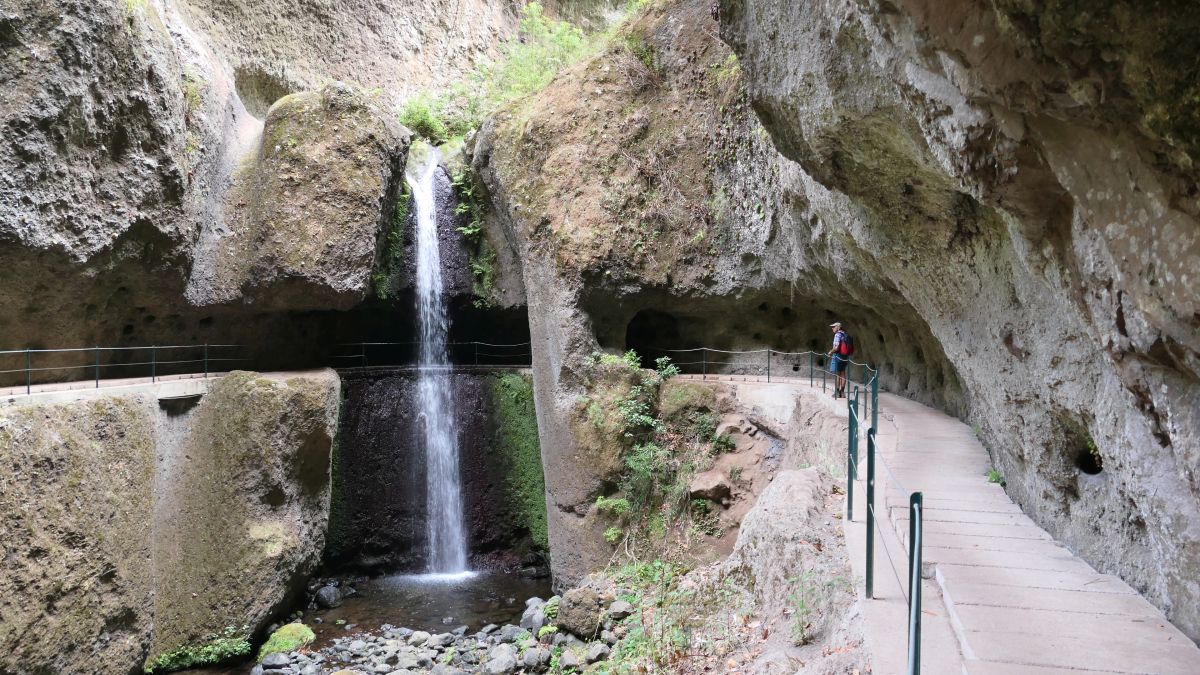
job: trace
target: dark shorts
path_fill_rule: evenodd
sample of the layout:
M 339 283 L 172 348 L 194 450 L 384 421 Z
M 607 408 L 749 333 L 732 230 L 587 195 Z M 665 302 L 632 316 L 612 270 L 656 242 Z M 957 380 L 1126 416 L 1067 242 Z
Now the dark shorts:
M 831 357 L 830 366 L 830 372 L 837 373 L 845 372 L 849 359 L 845 356 L 835 354 Z

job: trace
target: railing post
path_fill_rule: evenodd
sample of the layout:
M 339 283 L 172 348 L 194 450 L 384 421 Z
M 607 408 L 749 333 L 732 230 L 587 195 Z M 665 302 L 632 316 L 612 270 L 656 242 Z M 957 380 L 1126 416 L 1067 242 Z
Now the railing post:
M 478 342 L 473 342 L 474 350 L 474 362 L 475 366 L 479 366 Z
M 879 371 L 876 369 L 872 379 L 871 394 L 871 424 L 872 428 L 878 428 L 878 403 Z
M 152 383 L 156 381 L 156 345 L 151 347 L 152 352 L 151 359 L 151 369 Z
M 814 387 L 814 355 L 811 349 L 808 353 L 810 370 L 810 388 Z
M 848 432 L 847 465 L 847 477 L 846 496 L 847 500 L 846 521 L 853 521 L 853 485 L 855 478 L 855 472 L 854 468 L 855 456 L 854 448 L 857 431 L 854 408 L 853 403 L 851 403 L 849 419 Z
M 702 379 L 706 380 L 707 369 L 706 352 L 706 348 L 701 348 L 702 358 Z
M 27 395 L 31 395 L 31 352 L 28 348 L 25 350 L 26 354 L 26 365 L 25 369 L 26 373 L 26 381 Z
M 208 349 L 208 345 L 206 342 L 204 345 L 203 357 L 204 363 L 204 379 L 208 379 L 209 371 L 209 367 L 208 360 L 209 356 Z
M 100 363 L 99 346 L 94 347 L 95 379 L 95 386 L 98 390 L 99 387 L 100 373 Z
M 921 613 L 921 585 L 923 496 L 921 492 L 915 492 L 910 495 L 909 520 L 909 614 L 908 675 L 918 675 L 920 671 Z
M 770 367 L 771 365 L 771 349 L 767 348 L 767 382 L 770 383 L 771 371 Z
M 867 465 L 866 498 L 866 568 L 865 580 L 866 584 L 865 592 L 868 599 L 873 599 L 873 569 L 874 547 L 874 526 L 875 458 L 876 447 L 875 430 L 873 427 L 868 429 L 867 436 Z
M 826 391 L 826 381 L 827 377 L 826 375 L 827 367 L 822 367 L 821 371 L 822 373 L 822 390 L 824 394 Z
M 365 343 L 360 343 L 360 356 L 362 367 L 366 367 L 368 365 L 366 353 L 366 347 Z

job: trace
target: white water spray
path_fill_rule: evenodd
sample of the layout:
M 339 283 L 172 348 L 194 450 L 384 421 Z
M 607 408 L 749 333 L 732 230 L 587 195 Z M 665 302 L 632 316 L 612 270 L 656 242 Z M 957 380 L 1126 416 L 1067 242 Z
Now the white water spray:
M 414 167 L 415 172 L 406 176 L 414 202 L 417 221 L 417 261 L 416 284 L 420 341 L 418 367 L 418 393 L 419 417 L 423 420 L 427 467 L 428 538 L 430 547 L 429 572 L 442 575 L 456 575 L 467 571 L 466 540 L 462 514 L 462 500 L 447 347 L 448 318 L 442 295 L 441 261 L 439 248 L 435 184 L 439 163 L 438 151 L 430 149 L 424 165 Z

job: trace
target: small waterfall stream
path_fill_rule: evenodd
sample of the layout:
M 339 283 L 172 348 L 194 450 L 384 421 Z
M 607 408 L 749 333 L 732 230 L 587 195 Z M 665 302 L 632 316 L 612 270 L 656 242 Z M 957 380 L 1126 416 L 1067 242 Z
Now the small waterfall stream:
M 447 349 L 448 318 L 444 302 L 438 234 L 437 209 L 434 184 L 439 165 L 438 152 L 431 148 L 423 164 L 409 162 L 414 171 L 405 176 L 413 196 L 417 222 L 416 269 L 417 304 L 420 339 L 418 366 L 418 397 L 419 415 L 423 422 L 427 465 L 428 542 L 430 547 L 429 572 L 436 574 L 459 574 L 467 572 L 467 553 L 457 446 Z

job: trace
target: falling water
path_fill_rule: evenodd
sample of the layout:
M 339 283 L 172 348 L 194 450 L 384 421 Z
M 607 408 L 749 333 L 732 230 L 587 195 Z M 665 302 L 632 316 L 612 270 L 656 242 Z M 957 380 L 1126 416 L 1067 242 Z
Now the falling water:
M 467 571 L 466 549 L 453 403 L 449 383 L 447 340 L 448 321 L 442 294 L 442 283 L 434 184 L 439 164 L 438 151 L 431 149 L 424 165 L 416 167 L 417 173 L 406 176 L 414 200 L 417 223 L 417 304 L 420 335 L 418 370 L 418 393 L 419 415 L 424 423 L 427 464 L 428 537 L 430 545 L 429 571 L 438 574 L 455 574 Z

